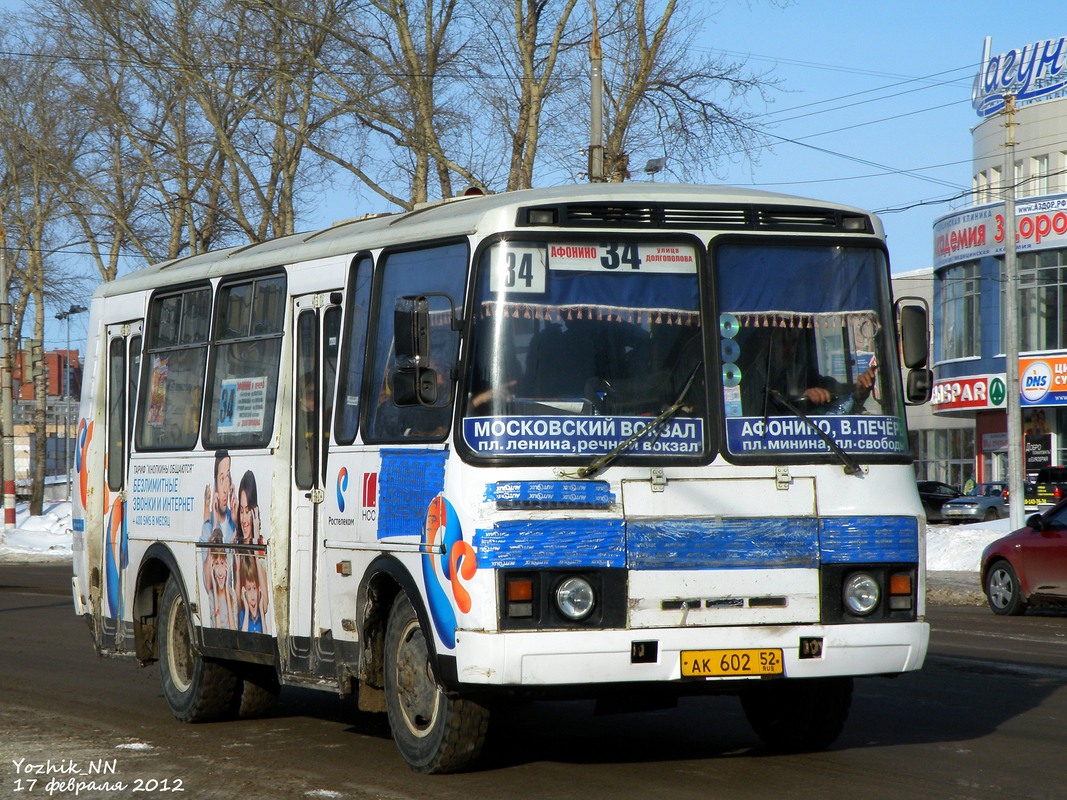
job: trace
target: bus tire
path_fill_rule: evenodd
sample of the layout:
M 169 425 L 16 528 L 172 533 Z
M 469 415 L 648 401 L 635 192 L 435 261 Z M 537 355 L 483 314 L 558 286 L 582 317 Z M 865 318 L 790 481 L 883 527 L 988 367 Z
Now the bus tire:
M 241 669 L 239 686 L 237 687 L 238 697 L 236 716 L 242 719 L 256 718 L 266 714 L 275 704 L 280 692 L 280 685 L 276 671 L 273 666 L 259 665 L 246 665 Z
M 227 716 L 231 713 L 237 699 L 238 681 L 236 674 L 221 662 L 206 659 L 198 652 L 194 643 L 192 625 L 185 600 L 178 583 L 172 575 L 167 581 L 163 596 L 161 611 L 161 633 L 159 643 L 159 659 L 163 693 L 172 713 L 179 721 L 191 723 L 211 721 Z
M 394 740 L 403 757 L 412 769 L 424 773 L 444 773 L 460 771 L 468 766 L 478 757 L 485 741 L 490 713 L 486 707 L 469 699 L 456 697 L 445 692 L 434 676 L 429 643 L 409 599 L 401 592 L 391 608 L 385 636 L 384 677 L 387 713 Z
M 807 752 L 825 749 L 835 741 L 841 732 L 850 710 L 853 685 L 852 677 L 778 680 L 762 682 L 744 691 L 741 696 L 742 706 L 748 721 L 767 748 L 775 752 Z

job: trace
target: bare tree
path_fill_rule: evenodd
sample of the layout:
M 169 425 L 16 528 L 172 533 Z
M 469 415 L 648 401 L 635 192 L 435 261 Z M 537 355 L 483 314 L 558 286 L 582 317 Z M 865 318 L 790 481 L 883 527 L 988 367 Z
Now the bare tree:
M 453 174 L 470 183 L 477 180 L 467 165 L 450 158 L 445 141 L 450 130 L 462 129 L 469 124 L 455 95 L 457 83 L 455 79 L 461 45 L 453 44 L 453 29 L 460 0 L 365 0 L 333 32 L 339 43 L 353 54 L 339 70 L 323 63 L 323 68 L 335 85 L 331 94 L 365 133 L 364 148 L 359 161 L 318 148 L 319 153 L 355 175 L 377 194 L 405 209 L 429 199 L 434 186 L 441 197 L 452 197 Z M 368 150 L 379 149 L 386 157 L 372 156 L 378 169 L 368 169 L 361 162 Z M 399 191 L 398 180 L 407 183 L 404 192 Z
M 651 18 L 645 0 L 616 0 L 603 37 L 608 106 L 605 151 L 605 171 L 609 180 L 621 181 L 630 177 L 629 157 L 632 152 L 671 156 L 674 172 L 691 181 L 714 173 L 716 161 L 739 153 L 751 158 L 767 142 L 754 125 L 746 104 L 752 93 L 764 100 L 775 83 L 770 74 L 749 72 L 744 64 L 704 52 L 694 43 L 695 27 L 678 9 L 676 0 L 667 0 L 657 18 Z
M 589 6 L 574 0 L 513 0 L 505 6 L 482 0 L 195 0 L 163 5 L 140 0 L 48 0 L 54 41 L 67 46 L 71 74 L 97 124 L 64 184 L 67 199 L 105 280 L 115 276 L 123 251 L 149 258 L 172 257 L 243 239 L 256 241 L 295 230 L 298 198 L 310 187 L 345 176 L 401 208 L 455 193 L 457 187 L 524 188 L 567 171 L 587 142 L 588 82 L 584 53 L 592 31 Z M 695 47 L 693 28 L 671 0 L 650 13 L 644 0 L 615 0 L 602 10 L 608 105 L 606 149 L 611 179 L 626 178 L 628 153 L 670 154 L 674 173 L 691 180 L 714 172 L 715 161 L 738 152 L 749 154 L 763 142 L 745 118 L 744 99 L 773 85 L 770 79 Z
M 507 159 L 506 191 L 532 187 L 540 141 L 546 130 L 545 111 L 554 95 L 562 95 L 566 89 L 581 91 L 581 86 L 574 80 L 579 64 L 574 57 L 580 52 L 576 46 L 588 33 L 588 28 L 575 23 L 574 13 L 578 0 L 513 0 L 507 5 L 486 0 L 474 0 L 475 20 L 483 20 L 474 30 L 473 42 L 478 44 L 470 47 L 464 81 L 473 96 L 477 96 L 488 110 L 493 124 L 486 131 L 486 139 L 502 141 L 503 157 Z M 556 130 L 550 125 L 547 132 L 551 136 Z
M 16 330 L 22 330 L 26 314 L 32 309 L 33 338 L 43 343 L 45 337 L 46 305 L 50 289 L 59 290 L 54 284 L 57 273 L 46 269 L 49 260 L 68 243 L 63 239 L 67 209 L 53 179 L 54 173 L 66 170 L 69 157 L 78 150 L 85 133 L 81 118 L 64 113 L 68 99 L 54 73 L 59 63 L 42 61 L 37 70 L 29 70 L 7 58 L 0 66 L 0 122 L 6 134 L 0 138 L 0 158 L 4 166 L 3 194 L 0 198 L 0 211 L 4 216 L 8 245 L 7 262 L 12 279 L 9 285 L 9 299 L 13 301 Z M 31 513 L 38 516 L 42 512 L 46 471 L 47 433 L 47 383 L 43 370 L 34 377 L 33 450 L 36 457 L 31 464 Z M 43 360 L 43 350 L 36 354 Z

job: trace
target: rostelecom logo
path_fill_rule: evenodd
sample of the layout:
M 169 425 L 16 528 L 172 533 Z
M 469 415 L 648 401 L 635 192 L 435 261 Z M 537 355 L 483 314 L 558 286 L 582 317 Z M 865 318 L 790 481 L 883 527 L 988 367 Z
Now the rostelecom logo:
M 344 512 L 346 503 L 345 494 L 348 488 L 349 480 L 349 475 L 346 467 L 342 467 L 338 472 L 336 488 L 337 496 L 337 505 L 340 512 Z

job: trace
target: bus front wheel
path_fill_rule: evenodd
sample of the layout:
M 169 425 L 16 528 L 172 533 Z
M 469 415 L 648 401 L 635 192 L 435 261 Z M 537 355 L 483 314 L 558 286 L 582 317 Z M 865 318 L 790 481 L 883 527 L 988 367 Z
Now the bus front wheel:
M 187 605 L 178 582 L 172 577 L 166 582 L 161 609 L 161 633 L 159 641 L 159 659 L 163 693 L 173 714 L 179 721 L 192 723 L 210 721 L 229 715 L 237 698 L 238 680 L 234 672 L 221 663 L 204 658 L 196 649 Z
M 476 759 L 484 745 L 489 715 L 485 707 L 469 699 L 451 696 L 440 686 L 434 674 L 427 637 L 408 598 L 401 593 L 390 610 L 385 639 L 385 689 L 387 713 L 394 740 L 403 757 L 412 769 L 426 773 L 443 773 L 461 771 Z
M 768 748 L 776 752 L 802 752 L 826 749 L 839 735 L 849 714 L 853 685 L 851 677 L 828 678 L 778 680 L 762 682 L 747 689 L 741 696 L 742 705 L 747 718 L 756 733 Z

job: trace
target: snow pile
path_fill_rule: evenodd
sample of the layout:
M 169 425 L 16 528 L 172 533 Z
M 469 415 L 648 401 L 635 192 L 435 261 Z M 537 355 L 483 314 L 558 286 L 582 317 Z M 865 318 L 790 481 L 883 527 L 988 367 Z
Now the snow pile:
M 0 544 L 0 562 L 31 562 L 70 561 L 72 553 L 71 508 L 69 501 L 46 504 L 42 517 L 29 517 L 27 504 L 20 504 L 16 510 L 17 529 Z M 979 572 L 982 551 L 986 545 L 1009 531 L 1011 525 L 1006 518 L 998 521 L 959 526 L 929 526 L 927 538 L 927 568 L 931 571 Z
M 68 501 L 45 503 L 42 516 L 30 516 L 28 504 L 21 503 L 16 506 L 16 529 L 6 536 L 0 526 L 0 562 L 31 562 L 70 561 L 72 556 L 71 505 Z
M 926 563 L 928 571 L 946 571 L 979 572 L 982 552 L 989 543 L 1007 534 L 1011 530 L 1010 520 L 1006 519 L 958 526 L 929 526 L 927 532 L 927 556 Z

